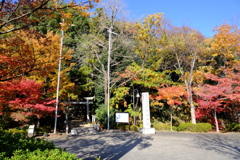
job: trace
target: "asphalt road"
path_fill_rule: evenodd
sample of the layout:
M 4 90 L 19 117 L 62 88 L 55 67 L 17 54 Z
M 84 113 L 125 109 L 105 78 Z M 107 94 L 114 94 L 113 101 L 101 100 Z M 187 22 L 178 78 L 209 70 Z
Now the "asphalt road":
M 53 140 L 56 146 L 67 149 L 68 152 L 76 154 L 78 158 L 82 158 L 84 160 L 93 160 L 97 157 L 101 157 L 101 160 L 174 160 L 172 159 L 181 160 L 240 160 L 240 133 L 191 133 L 167 132 L 157 132 L 156 134 L 148 135 L 144 135 L 140 133 L 134 132 L 106 131 L 95 133 L 83 132 L 75 136 L 67 135 L 48 137 L 49 140 Z

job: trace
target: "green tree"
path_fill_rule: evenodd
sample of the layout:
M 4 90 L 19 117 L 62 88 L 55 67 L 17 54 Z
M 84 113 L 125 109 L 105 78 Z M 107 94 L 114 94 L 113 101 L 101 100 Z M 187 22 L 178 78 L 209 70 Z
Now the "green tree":
M 89 34 L 83 34 L 80 40 L 80 43 L 77 50 L 78 56 L 78 60 L 81 65 L 80 67 L 84 67 L 89 70 L 90 75 L 94 81 L 96 90 L 103 91 L 105 105 L 108 101 L 108 97 L 110 96 L 108 92 L 108 87 L 110 91 L 119 84 L 117 77 L 117 73 L 123 71 L 125 67 L 129 65 L 133 60 L 133 56 L 131 51 L 132 45 L 131 46 L 132 41 L 129 35 L 124 33 L 125 29 L 124 22 L 117 18 L 118 11 L 117 8 L 117 3 L 109 3 L 110 9 L 111 10 L 103 11 L 107 8 L 101 8 L 97 9 L 96 15 L 91 18 L 90 29 Z M 110 82 L 109 87 L 108 84 L 108 73 L 110 73 Z M 108 64 L 110 65 L 111 71 L 109 72 Z M 111 13 L 108 15 L 108 11 Z M 98 88 L 103 88 L 104 90 Z

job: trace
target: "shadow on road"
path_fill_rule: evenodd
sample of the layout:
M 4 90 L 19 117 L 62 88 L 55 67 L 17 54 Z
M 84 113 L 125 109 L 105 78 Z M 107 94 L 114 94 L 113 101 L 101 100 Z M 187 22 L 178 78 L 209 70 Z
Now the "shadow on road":
M 236 134 L 212 134 L 214 135 L 208 134 L 201 134 L 196 137 L 197 149 L 198 148 L 207 150 L 211 150 L 217 152 L 218 154 L 222 154 L 232 159 L 240 159 L 240 144 L 239 142 L 240 136 Z
M 62 148 L 71 153 L 72 153 L 76 154 L 78 158 L 80 158 L 84 160 L 91 160 L 96 158 L 94 157 L 101 157 L 101 159 L 119 159 L 135 147 L 139 150 L 150 147 L 151 145 L 152 138 L 147 136 L 142 136 L 141 134 L 134 132 L 125 132 L 113 131 L 111 132 L 101 132 L 97 134 L 92 135 L 90 134 L 86 135 L 68 136 L 64 137 L 66 138 L 56 139 L 54 141 L 55 145 Z

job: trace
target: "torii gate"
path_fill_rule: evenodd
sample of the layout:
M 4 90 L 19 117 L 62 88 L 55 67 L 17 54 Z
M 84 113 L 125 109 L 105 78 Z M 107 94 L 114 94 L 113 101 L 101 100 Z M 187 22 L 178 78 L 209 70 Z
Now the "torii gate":
M 84 97 L 84 99 L 88 100 L 85 102 L 66 102 L 69 104 L 86 104 L 87 114 L 87 123 L 91 122 L 90 121 L 89 110 L 89 104 L 93 104 L 93 102 L 91 101 L 89 103 L 89 100 L 92 100 L 96 97 L 95 96 L 93 97 Z M 68 116 L 68 112 L 67 110 L 66 117 L 66 135 L 69 131 Z
M 70 104 L 86 104 L 87 114 L 87 123 L 91 122 L 90 121 L 89 110 L 89 104 L 93 104 L 94 103 L 88 100 L 92 100 L 95 98 L 93 97 L 83 97 L 88 101 L 84 102 L 67 102 Z

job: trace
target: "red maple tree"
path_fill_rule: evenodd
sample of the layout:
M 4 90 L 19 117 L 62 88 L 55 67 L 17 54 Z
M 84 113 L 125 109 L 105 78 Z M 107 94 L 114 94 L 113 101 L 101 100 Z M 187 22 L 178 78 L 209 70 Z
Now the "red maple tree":
M 216 127 L 217 132 L 219 132 L 219 123 L 220 123 L 217 118 L 217 113 L 226 112 L 228 112 L 234 116 L 238 117 L 240 110 L 239 103 L 240 105 L 240 76 L 238 73 L 240 70 L 240 64 L 235 64 L 234 68 L 224 70 L 224 76 L 221 77 L 213 74 L 208 74 L 206 75 L 209 80 L 211 80 L 212 84 L 205 84 L 200 88 L 197 90 L 195 90 L 195 93 L 198 97 L 197 102 L 199 105 L 196 111 L 196 115 L 198 119 L 200 119 L 204 117 L 208 117 L 212 119 L 214 119 Z
M 224 99 L 223 94 L 224 90 L 225 90 L 222 85 L 222 83 L 221 83 L 217 85 L 212 85 L 206 84 L 197 90 L 195 93 L 198 97 L 197 102 L 199 106 L 196 109 L 196 117 L 197 119 L 201 119 L 205 117 L 212 119 L 214 119 L 215 124 L 216 128 L 216 131 L 219 132 L 219 123 L 220 123 L 217 118 L 217 113 L 223 112 L 224 110 L 224 106 L 222 103 Z
M 171 131 L 172 129 L 172 123 L 173 113 L 173 109 L 176 109 L 176 106 L 180 106 L 187 101 L 184 101 L 184 97 L 187 97 L 187 93 L 185 87 L 179 86 L 170 86 L 172 87 L 159 88 L 158 91 L 158 95 L 156 96 L 151 96 L 150 98 L 158 101 L 162 100 L 166 100 L 166 102 L 169 106 L 170 114 L 170 119 Z M 160 105 L 162 104 L 160 103 L 159 103 Z
M 38 119 L 46 115 L 53 115 L 55 108 L 54 106 L 55 100 L 51 100 L 43 97 L 43 90 L 42 83 L 37 82 L 33 80 L 29 80 L 23 79 L 20 81 L 16 80 L 12 81 L 8 81 L 0 83 L 0 115 L 6 114 L 10 114 L 11 118 L 15 119 L 19 121 L 27 121 L 27 118 L 32 116 L 36 116 Z

